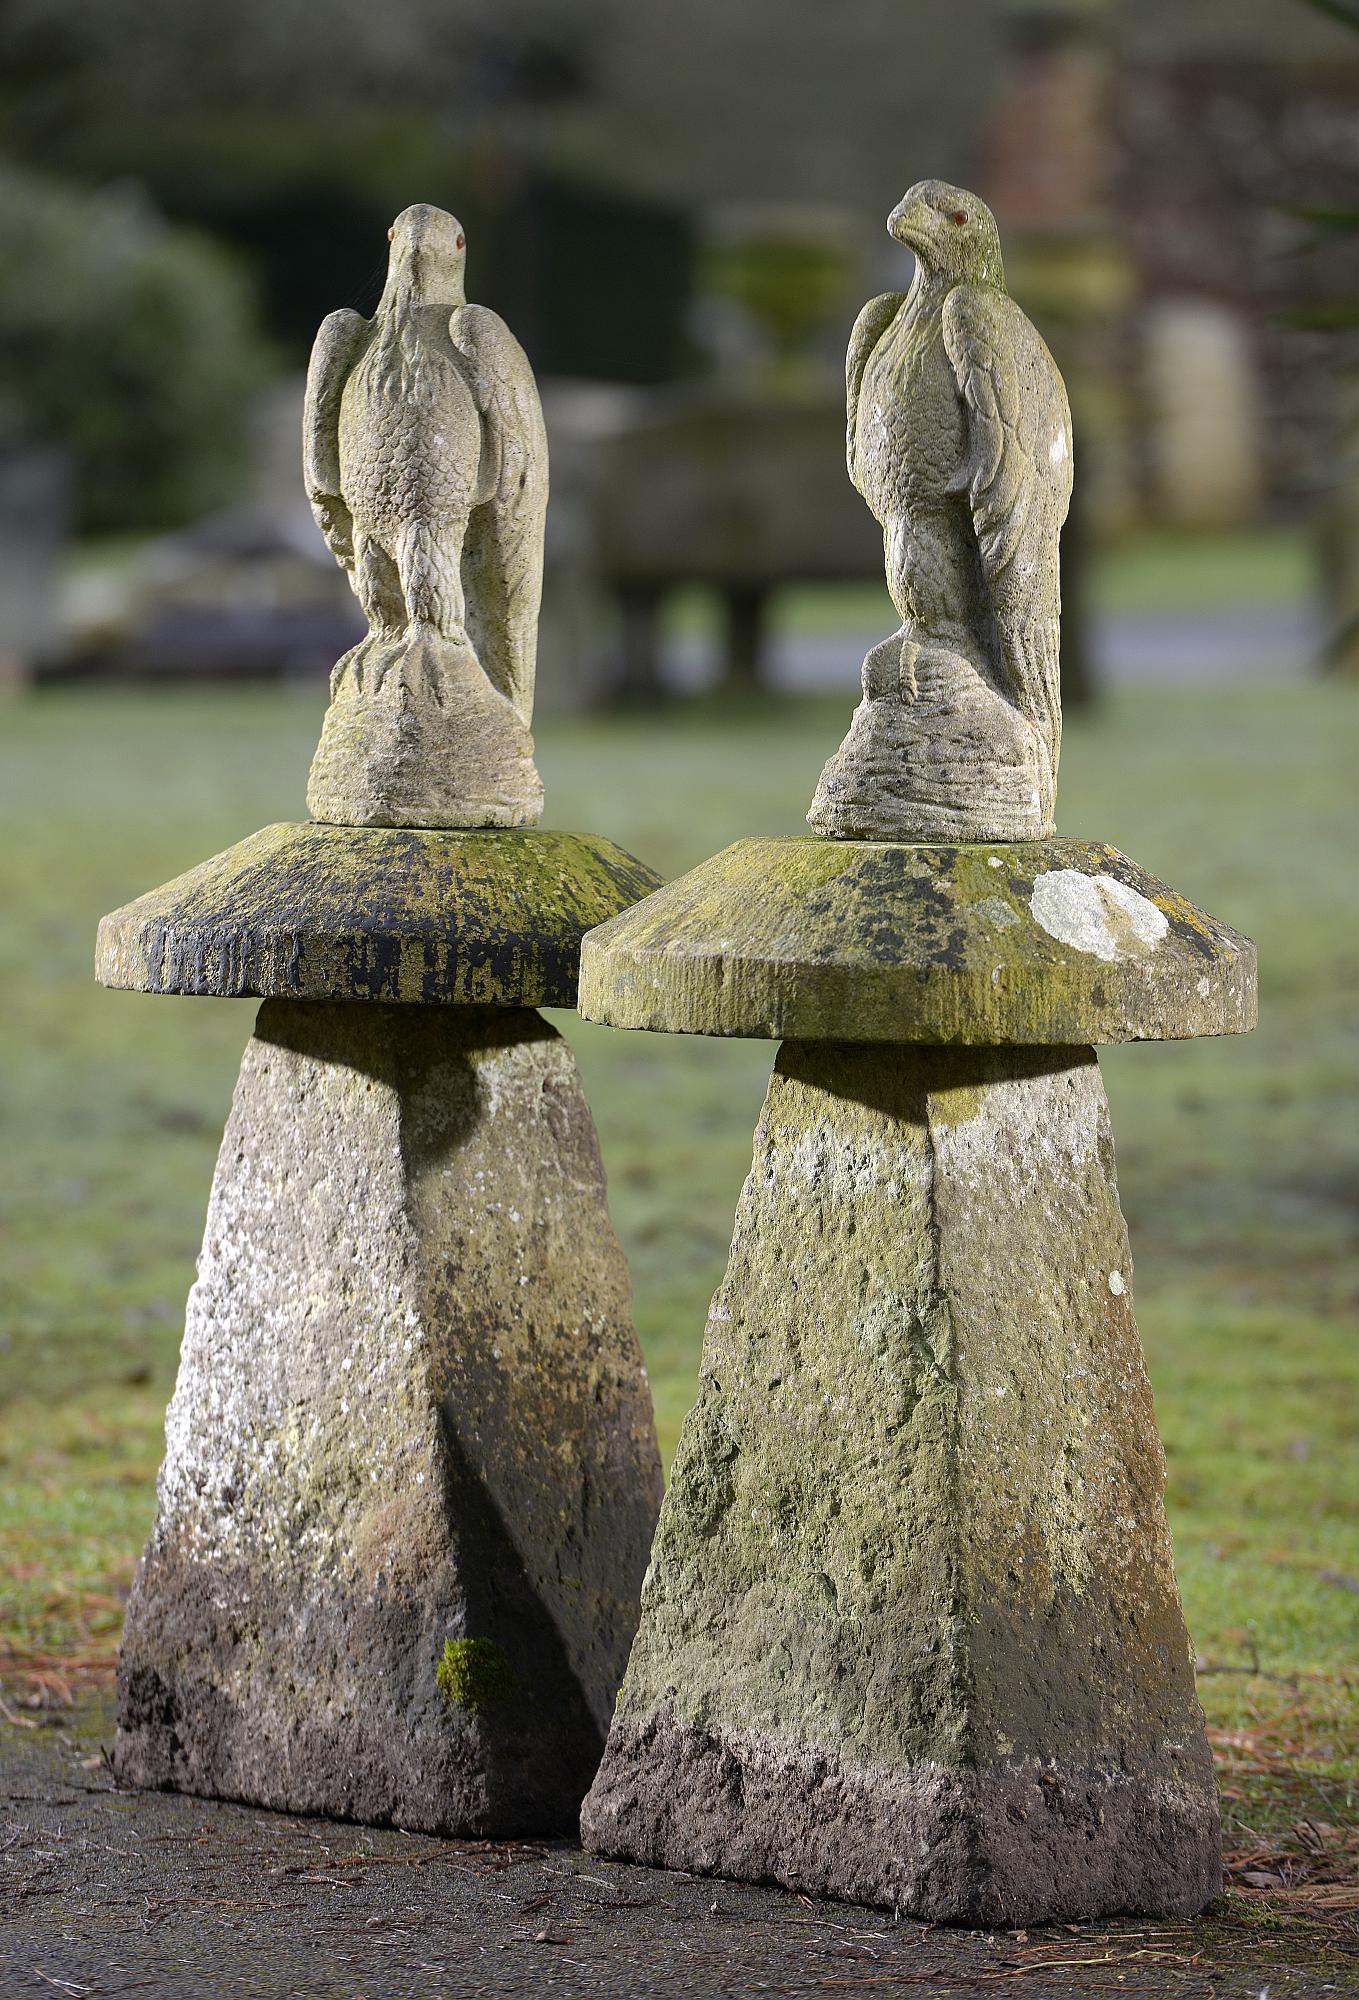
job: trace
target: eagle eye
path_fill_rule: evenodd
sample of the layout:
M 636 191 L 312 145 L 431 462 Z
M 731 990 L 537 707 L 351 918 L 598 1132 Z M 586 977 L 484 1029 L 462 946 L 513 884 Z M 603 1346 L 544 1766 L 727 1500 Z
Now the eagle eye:
M 465 247 L 465 235 L 460 231 L 456 238 L 456 242 L 455 246 L 459 251 Z
M 952 219 L 955 225 L 961 226 L 965 225 L 967 218 L 965 211 L 958 210 L 953 212 Z
M 387 231 L 387 238 L 389 241 L 393 241 L 395 236 L 395 228 L 394 225 Z

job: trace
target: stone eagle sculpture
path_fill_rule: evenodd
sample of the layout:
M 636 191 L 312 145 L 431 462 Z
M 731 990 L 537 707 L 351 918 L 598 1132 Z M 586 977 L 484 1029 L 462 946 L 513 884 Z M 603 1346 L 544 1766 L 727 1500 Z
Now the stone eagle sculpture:
M 883 528 L 887 584 L 902 627 L 870 651 L 863 665 L 863 697 L 845 740 L 824 768 L 808 820 L 817 832 L 841 838 L 1007 840 L 1051 835 L 1060 737 L 1058 544 L 1072 489 L 1072 430 L 1064 384 L 1044 342 L 1006 291 L 997 224 L 974 194 L 939 181 L 922 181 L 910 189 L 888 218 L 889 234 L 914 252 L 917 267 L 909 291 L 875 297 L 858 316 L 846 358 L 849 476 Z
M 388 233 L 391 246 L 386 286 L 372 320 L 346 309 L 331 314 L 319 329 L 309 365 L 304 416 L 304 478 L 313 512 L 333 554 L 346 571 L 369 623 L 369 635 L 340 660 L 332 675 L 331 700 L 307 789 L 312 817 L 338 823 L 443 827 L 519 826 L 539 819 L 543 797 L 530 735 L 548 481 L 546 437 L 533 373 L 519 344 L 496 313 L 465 300 L 465 233 L 454 216 L 428 205 L 403 210 Z

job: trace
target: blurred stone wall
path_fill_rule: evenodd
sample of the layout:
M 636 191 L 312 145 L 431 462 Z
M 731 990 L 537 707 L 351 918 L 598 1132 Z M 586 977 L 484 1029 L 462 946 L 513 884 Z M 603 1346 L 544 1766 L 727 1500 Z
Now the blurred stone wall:
M 1295 63 L 1264 56 L 1185 57 L 1124 63 L 1118 90 L 1119 143 L 1116 200 L 1119 232 L 1132 251 L 1146 313 L 1141 363 L 1153 401 L 1182 409 L 1195 399 L 1194 375 L 1205 397 L 1220 401 L 1258 377 L 1259 417 L 1250 447 L 1240 439 L 1240 476 L 1277 504 L 1306 502 L 1328 483 L 1337 457 L 1342 377 L 1351 351 L 1334 333 L 1297 324 L 1299 314 L 1322 311 L 1335 299 L 1359 300 L 1359 240 L 1298 217 L 1296 208 L 1354 207 L 1359 200 L 1359 60 Z M 1166 451 L 1152 434 L 1142 470 L 1154 492 Z M 1246 462 L 1250 449 L 1259 451 L 1255 469 Z

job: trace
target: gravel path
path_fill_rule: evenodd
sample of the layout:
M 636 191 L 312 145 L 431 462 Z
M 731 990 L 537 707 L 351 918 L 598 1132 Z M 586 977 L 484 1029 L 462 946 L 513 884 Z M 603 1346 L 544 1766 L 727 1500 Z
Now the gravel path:
M 101 1700 L 42 1728 L 0 1727 L 0 1995 L 10 1996 L 254 1996 L 254 2000 L 396 2000 L 396 1996 L 693 1996 L 1014 1993 L 1030 2000 L 1109 1994 L 1205 2000 L 1356 1993 L 1359 1964 L 1307 1929 L 1283 1931 L 1233 1908 L 1205 1920 L 991 1933 L 944 1931 L 782 1892 L 602 1863 L 570 1843 L 456 1843 L 173 1796 L 117 1791 L 101 1755 L 112 1717 Z

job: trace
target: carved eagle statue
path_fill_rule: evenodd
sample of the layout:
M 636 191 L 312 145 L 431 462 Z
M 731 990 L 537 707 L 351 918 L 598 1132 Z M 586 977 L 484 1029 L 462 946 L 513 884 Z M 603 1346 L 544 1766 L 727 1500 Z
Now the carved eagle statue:
M 1060 734 L 1058 545 L 1072 490 L 1072 420 L 1062 379 L 1040 335 L 1006 292 L 998 231 L 989 209 L 972 193 L 933 179 L 911 187 L 888 219 L 889 234 L 914 252 L 917 270 L 909 290 L 873 298 L 859 315 L 846 353 L 847 453 L 850 478 L 883 528 L 887 581 L 903 630 L 865 661 L 865 696 L 921 702 L 915 728 L 935 738 L 915 743 L 921 829 L 968 833 L 988 809 L 962 794 L 978 782 L 977 743 L 994 742 L 1000 791 L 1026 762 L 1032 810 L 992 805 L 998 831 L 974 837 L 1050 832 Z M 835 796 L 854 790 L 853 771 L 828 767 L 811 823 L 831 832 L 875 830 L 836 822 Z M 971 667 L 976 694 L 965 689 L 958 672 L 945 689 L 942 661 Z M 952 824 L 943 791 L 951 779 L 960 793 Z M 988 690 L 1016 712 L 1010 718 L 984 705 Z M 969 706 L 970 749 L 956 720 L 960 705 Z M 847 738 L 841 762 L 855 763 Z M 937 697 L 927 702 L 926 669 Z
M 547 489 L 546 437 L 534 377 L 519 342 L 496 313 L 465 301 L 465 235 L 456 218 L 433 206 L 415 205 L 393 223 L 387 283 L 372 321 L 347 308 L 331 314 L 320 327 L 309 365 L 304 422 L 304 478 L 313 511 L 332 551 L 346 569 L 373 630 L 391 632 L 422 621 L 446 632 L 464 622 L 485 672 L 528 722 L 532 704 Z
M 387 282 L 372 320 L 348 309 L 331 313 L 318 330 L 308 370 L 304 417 L 304 481 L 312 510 L 332 552 L 347 572 L 369 622 L 370 636 L 335 669 L 331 707 L 308 794 L 316 816 L 417 824 L 522 823 L 541 796 L 527 731 L 532 712 L 548 480 L 546 435 L 534 375 L 518 341 L 495 312 L 465 300 L 465 233 L 455 216 L 423 203 L 406 209 L 391 226 Z M 345 746 L 363 738 L 370 777 L 351 781 L 342 763 Z M 393 672 L 404 706 L 400 716 L 381 709 L 382 683 Z M 500 721 L 480 675 L 514 712 Z M 346 702 L 362 713 L 358 727 L 335 713 Z

